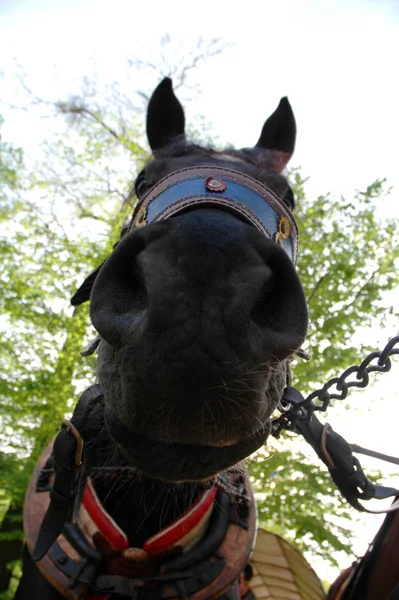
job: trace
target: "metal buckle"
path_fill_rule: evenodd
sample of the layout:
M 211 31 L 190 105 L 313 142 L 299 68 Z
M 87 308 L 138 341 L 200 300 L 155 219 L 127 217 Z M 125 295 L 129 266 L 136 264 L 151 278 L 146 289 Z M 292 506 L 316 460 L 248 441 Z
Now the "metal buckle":
M 83 452 L 83 447 L 84 443 L 81 435 L 77 428 L 69 421 L 66 419 L 62 419 L 62 425 L 66 427 L 68 433 L 72 434 L 76 441 L 75 465 L 80 473 L 83 466 L 82 456 Z

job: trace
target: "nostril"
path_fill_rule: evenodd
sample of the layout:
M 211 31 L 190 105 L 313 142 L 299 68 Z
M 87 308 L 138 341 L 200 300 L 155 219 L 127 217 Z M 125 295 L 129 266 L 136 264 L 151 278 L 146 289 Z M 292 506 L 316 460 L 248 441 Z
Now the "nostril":
M 90 313 L 93 324 L 101 336 L 109 343 L 114 346 L 120 345 L 123 337 L 131 334 L 132 328 L 136 327 L 142 316 L 147 306 L 147 290 L 144 275 L 139 261 L 140 254 L 144 247 L 143 239 L 127 236 L 118 246 L 104 264 L 96 280 L 91 294 Z
M 306 300 L 297 274 L 293 265 L 282 257 L 281 261 L 269 260 L 267 276 L 260 289 L 250 314 L 250 324 L 251 340 L 254 350 L 262 356 L 262 360 L 267 361 L 275 359 L 280 361 L 290 356 L 295 350 L 299 348 L 305 339 L 308 322 Z

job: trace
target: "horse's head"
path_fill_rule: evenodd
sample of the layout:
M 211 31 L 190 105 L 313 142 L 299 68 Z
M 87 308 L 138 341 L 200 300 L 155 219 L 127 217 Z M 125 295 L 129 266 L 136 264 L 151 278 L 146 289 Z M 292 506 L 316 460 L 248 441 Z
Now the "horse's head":
M 131 462 L 148 475 L 171 481 L 185 481 L 206 479 L 243 459 L 263 444 L 269 431 L 271 414 L 281 398 L 286 382 L 287 362 L 304 340 L 307 328 L 307 311 L 304 295 L 294 264 L 296 249 L 296 227 L 289 210 L 293 208 L 292 190 L 281 173 L 293 152 L 295 140 L 295 120 L 287 99 L 283 99 L 263 128 L 255 148 L 220 152 L 187 143 L 184 132 L 184 112 L 172 89 L 171 80 L 165 79 L 154 92 L 148 107 L 147 134 L 154 156 L 135 182 L 139 202 L 133 218 L 133 225 L 98 272 L 91 290 L 91 318 L 102 339 L 98 354 L 98 375 L 106 403 L 105 418 L 110 434 Z

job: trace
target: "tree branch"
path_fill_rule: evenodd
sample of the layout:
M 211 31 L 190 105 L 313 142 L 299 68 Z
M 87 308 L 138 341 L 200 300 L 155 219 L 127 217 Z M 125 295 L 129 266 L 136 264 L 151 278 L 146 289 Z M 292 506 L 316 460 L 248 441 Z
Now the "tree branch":
M 310 306 L 311 302 L 316 294 L 316 293 L 321 286 L 328 277 L 329 273 L 328 272 L 322 276 L 318 281 L 313 289 L 313 290 L 308 299 L 307 300 L 308 305 Z
M 360 288 L 356 293 L 352 301 L 350 302 L 342 308 L 342 311 L 346 311 L 354 305 L 363 292 L 372 281 L 379 272 L 379 268 L 376 269 L 376 270 L 372 272 L 370 276 L 366 281 Z
M 89 109 L 83 106 L 75 106 L 60 102 L 56 104 L 58 108 L 63 114 L 74 114 L 85 115 L 91 117 L 93 121 L 100 125 L 104 129 L 117 141 L 124 147 L 128 149 L 126 145 L 120 137 L 113 128 L 108 125 L 97 115 Z

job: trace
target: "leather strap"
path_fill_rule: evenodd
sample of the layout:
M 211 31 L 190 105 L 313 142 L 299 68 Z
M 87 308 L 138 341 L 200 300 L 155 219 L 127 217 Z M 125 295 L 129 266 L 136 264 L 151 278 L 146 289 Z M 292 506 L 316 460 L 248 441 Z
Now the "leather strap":
M 248 176 L 235 170 L 210 166 L 191 167 L 174 172 L 156 183 L 139 202 L 133 214 L 131 229 L 172 217 L 198 207 L 209 207 L 222 209 L 231 212 L 257 229 L 267 237 L 281 244 L 291 258 L 296 264 L 298 241 L 298 231 L 296 223 L 289 209 L 284 203 L 271 189 Z
M 351 444 L 352 451 L 358 453 L 362 454 L 381 460 L 394 464 L 399 465 L 399 458 L 384 454 L 373 450 L 367 449 L 356 444 Z
M 323 425 L 314 414 L 308 415 L 306 408 L 302 405 L 300 414 L 293 409 L 291 416 L 288 410 L 287 415 L 294 424 L 294 431 L 301 434 L 314 450 L 327 467 L 334 482 L 346 500 L 355 508 L 360 511 L 372 513 L 381 513 L 390 512 L 399 508 L 396 503 L 386 510 L 378 511 L 371 511 L 360 504 L 359 500 L 382 499 L 392 497 L 398 494 L 397 489 L 373 484 L 365 475 L 357 458 L 353 456 L 352 448 L 346 440 L 332 429 L 330 425 Z M 294 407 L 304 401 L 302 394 L 294 388 L 288 387 L 284 392 L 284 401 Z
M 50 492 L 50 503 L 41 526 L 40 531 L 32 556 L 33 560 L 37 561 L 41 560 L 49 548 L 55 541 L 60 534 L 64 525 L 71 513 L 73 504 L 74 496 L 73 492 L 77 476 L 77 468 L 75 463 L 75 459 L 77 443 L 75 438 L 63 427 L 55 439 L 54 448 L 54 464 L 55 478 L 53 486 Z
M 72 427 L 68 428 L 68 422 L 63 422 L 63 426 L 55 439 L 53 451 L 55 477 L 53 486 L 50 492 L 50 503 L 44 517 L 32 555 L 32 559 L 36 562 L 42 559 L 52 544 L 56 541 L 69 517 L 71 516 L 75 498 L 79 488 L 79 484 L 81 468 L 79 457 L 81 450 L 79 446 L 79 439 L 73 432 L 73 428 L 82 434 L 83 439 L 92 439 L 102 427 L 102 406 L 98 406 L 102 396 L 100 385 L 92 385 L 81 396 L 75 409 L 71 422 Z M 90 459 L 90 453 L 86 453 L 85 461 Z M 93 415 L 96 411 L 99 415 Z

